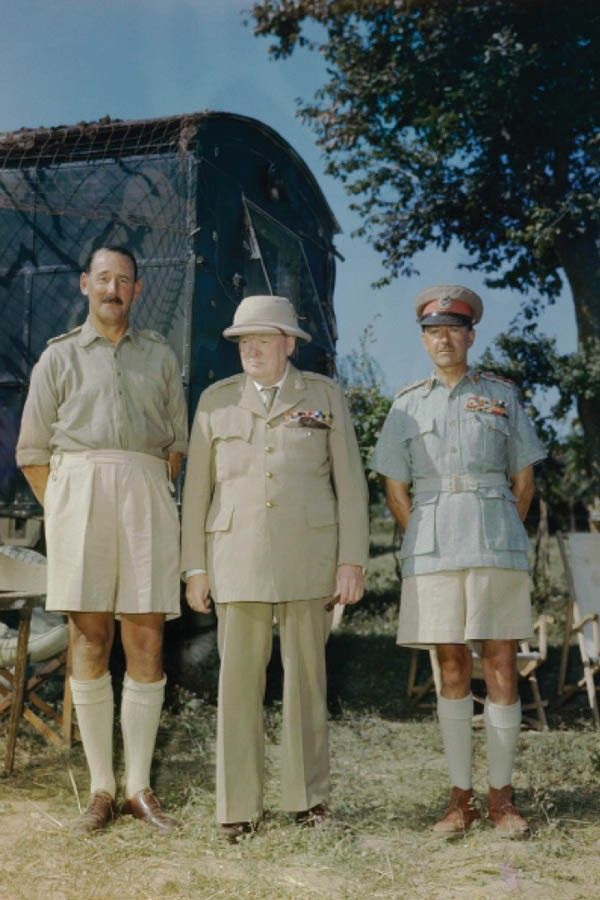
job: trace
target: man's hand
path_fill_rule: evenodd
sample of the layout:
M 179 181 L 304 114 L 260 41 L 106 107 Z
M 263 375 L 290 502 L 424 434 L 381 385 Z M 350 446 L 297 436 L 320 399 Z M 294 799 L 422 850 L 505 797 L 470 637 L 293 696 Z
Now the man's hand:
M 346 564 L 341 564 L 337 570 L 334 597 L 335 602 L 344 605 L 350 605 L 355 604 L 360 601 L 364 593 L 364 577 L 362 567 L 356 565 Z
M 181 467 L 183 456 L 182 452 L 170 452 L 168 455 L 168 459 L 170 474 L 170 478 L 173 483 L 175 482 L 179 474 Z
M 187 577 L 186 594 L 186 599 L 189 605 L 194 611 L 204 614 L 210 613 L 209 582 L 207 573 L 198 573 Z
M 45 493 L 50 471 L 49 465 L 27 465 L 21 467 L 23 474 L 32 490 L 39 503 L 43 506 Z

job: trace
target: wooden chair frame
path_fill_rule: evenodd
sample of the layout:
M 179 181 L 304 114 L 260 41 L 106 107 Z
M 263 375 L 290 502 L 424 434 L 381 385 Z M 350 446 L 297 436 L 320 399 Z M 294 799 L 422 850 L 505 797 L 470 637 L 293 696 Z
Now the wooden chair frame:
M 600 591 L 596 600 L 597 611 L 581 609 L 583 601 L 589 609 L 591 598 L 578 598 L 568 545 L 570 536 L 558 532 L 557 539 L 565 573 L 569 597 L 566 614 L 565 628 L 559 673 L 558 696 L 558 704 L 562 705 L 580 691 L 586 691 L 596 728 L 600 729 L 600 715 L 597 692 L 596 677 L 600 671 Z M 575 682 L 567 683 L 567 672 L 573 636 L 575 637 L 580 654 L 583 672 L 582 676 Z M 586 627 L 591 633 L 594 654 L 590 654 L 585 633 Z M 593 534 L 598 543 L 598 551 L 600 556 L 600 534 Z
M 537 669 L 546 661 L 548 652 L 548 626 L 553 620 L 549 615 L 541 614 L 534 625 L 534 630 L 537 634 L 537 649 L 532 649 L 528 641 L 521 641 L 517 655 L 517 668 L 520 677 L 528 681 L 532 695 L 532 701 L 523 705 L 523 725 L 539 731 L 549 731 L 545 709 L 548 704 L 542 697 L 537 678 Z M 441 682 L 440 669 L 435 649 L 429 649 L 431 672 L 424 680 L 418 681 L 419 651 L 415 649 L 412 653 L 409 668 L 407 693 L 417 704 L 433 689 L 439 694 Z M 483 680 L 483 673 L 481 659 L 477 653 L 473 652 L 473 680 Z M 474 693 L 475 701 L 483 705 L 484 698 Z

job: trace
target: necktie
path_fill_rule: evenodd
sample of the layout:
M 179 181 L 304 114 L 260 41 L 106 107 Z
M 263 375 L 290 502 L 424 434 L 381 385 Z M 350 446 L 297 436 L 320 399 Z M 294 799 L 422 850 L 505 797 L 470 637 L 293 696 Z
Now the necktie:
M 277 391 L 277 386 L 271 387 L 261 387 L 261 395 L 267 411 L 270 411 Z

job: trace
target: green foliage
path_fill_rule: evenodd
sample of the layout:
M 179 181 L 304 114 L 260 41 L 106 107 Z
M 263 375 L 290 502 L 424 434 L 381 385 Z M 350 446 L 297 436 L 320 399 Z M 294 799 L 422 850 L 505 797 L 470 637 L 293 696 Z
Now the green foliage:
M 600 340 L 590 337 L 577 353 L 560 355 L 556 347 L 556 340 L 540 333 L 535 322 L 519 327 L 514 323 L 513 331 L 498 336 L 492 349 L 487 350 L 481 359 L 482 367 L 511 378 L 519 387 L 522 398 L 553 461 L 544 467 L 542 480 L 544 496 L 553 514 L 561 520 L 561 527 L 568 527 L 567 517 L 574 503 L 591 501 L 597 491 L 598 465 L 596 460 L 590 456 L 581 426 L 575 411 L 576 398 L 600 404 Z M 553 402 L 545 402 L 550 395 L 554 396 Z
M 381 253 L 389 276 L 412 273 L 411 258 L 433 242 L 444 249 L 458 236 L 474 259 L 473 267 L 489 273 L 491 285 L 521 288 L 537 287 L 548 297 L 559 293 L 560 242 L 597 228 L 600 222 L 598 179 L 600 104 L 596 102 L 600 88 L 600 7 L 595 0 L 579 0 L 566 11 L 562 0 L 404 0 L 368 0 L 275 2 L 264 0 L 253 5 L 256 33 L 274 39 L 270 52 L 277 57 L 289 56 L 299 45 L 319 50 L 328 64 L 328 79 L 312 102 L 300 108 L 327 154 L 329 173 L 344 180 L 364 221 L 361 230 Z M 306 37 L 318 32 L 323 40 Z
M 369 345 L 373 343 L 373 323 L 366 326 L 359 340 L 359 350 L 340 360 L 339 369 L 355 430 L 362 459 L 367 475 L 370 505 L 381 499 L 382 491 L 378 475 L 368 469 L 373 450 L 391 404 L 390 398 L 384 393 L 383 378 L 380 367 L 369 351 Z
M 300 115 L 311 125 L 326 156 L 328 172 L 343 182 L 363 223 L 357 233 L 366 237 L 380 254 L 385 272 L 379 283 L 414 273 L 413 256 L 433 244 L 446 251 L 454 239 L 460 241 L 470 256 L 465 268 L 485 272 L 490 287 L 518 289 L 524 293 L 522 313 L 526 323 L 534 324 L 544 306 L 559 296 L 564 272 L 573 293 L 580 345 L 578 354 L 560 359 L 546 338 L 539 347 L 527 346 L 527 332 L 517 341 L 509 334 L 502 352 L 525 386 L 557 387 L 559 415 L 575 401 L 585 441 L 585 464 L 600 484 L 599 344 L 600 330 L 600 4 L 595 0 L 577 0 L 566 8 L 563 0 L 259 0 L 252 6 L 256 34 L 271 38 L 271 54 L 286 58 L 300 46 L 320 53 L 327 63 L 327 80 L 311 101 L 300 106 Z

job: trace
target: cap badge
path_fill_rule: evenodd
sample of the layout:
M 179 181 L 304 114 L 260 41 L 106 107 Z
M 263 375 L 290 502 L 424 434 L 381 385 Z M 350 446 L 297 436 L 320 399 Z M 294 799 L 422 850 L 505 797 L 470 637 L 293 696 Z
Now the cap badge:
M 452 298 L 449 296 L 445 296 L 440 299 L 438 304 L 440 310 L 445 310 L 449 309 L 452 305 Z

